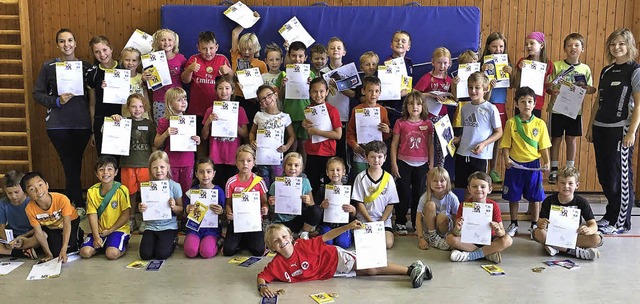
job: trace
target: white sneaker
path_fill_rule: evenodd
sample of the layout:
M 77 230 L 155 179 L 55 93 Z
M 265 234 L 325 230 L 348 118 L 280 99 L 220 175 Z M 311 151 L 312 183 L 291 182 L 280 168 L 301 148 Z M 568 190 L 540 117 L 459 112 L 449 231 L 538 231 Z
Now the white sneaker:
M 453 250 L 451 253 L 450 257 L 451 261 L 456 262 L 462 262 L 469 261 L 469 252 L 461 251 L 457 250 Z
M 491 262 L 498 264 L 501 262 L 501 254 L 500 252 L 497 252 L 490 254 L 486 256 L 485 255 L 485 259 Z
M 308 240 L 309 238 L 309 232 L 305 231 L 301 231 L 303 232 L 300 232 L 299 237 L 301 239 Z
M 600 256 L 599 250 L 595 248 L 586 248 L 576 247 L 575 250 L 575 256 L 580 259 L 591 260 L 595 260 L 599 258 Z
M 528 230 L 530 235 L 530 239 L 533 240 L 535 240 L 534 236 L 534 232 L 536 228 L 537 230 L 537 225 L 533 225 L 535 226 L 529 228 Z
M 406 225 L 402 224 L 395 224 L 395 229 L 397 234 L 400 235 L 407 235 L 408 233 Z
M 506 232 L 510 237 L 514 237 L 518 232 L 518 225 L 511 223 L 506 230 Z
M 430 246 L 441 250 L 450 250 L 451 246 L 447 243 L 445 239 L 436 234 L 434 237 L 429 237 L 428 242 Z
M 545 245 L 544 248 L 550 256 L 554 256 L 559 253 L 559 252 L 560 251 L 555 248 L 554 247 Z
M 609 226 L 609 221 L 604 218 L 601 219 L 596 222 L 598 227 L 602 227 Z

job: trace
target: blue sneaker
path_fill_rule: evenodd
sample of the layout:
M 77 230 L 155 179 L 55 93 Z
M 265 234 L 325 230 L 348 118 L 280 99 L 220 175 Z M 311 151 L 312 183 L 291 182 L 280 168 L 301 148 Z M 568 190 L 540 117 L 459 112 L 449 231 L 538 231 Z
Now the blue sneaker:
M 608 226 L 600 227 L 599 227 L 598 231 L 606 235 L 620 234 L 624 234 L 628 232 L 628 231 L 626 228 L 622 227 L 616 227 L 612 225 L 606 225 Z

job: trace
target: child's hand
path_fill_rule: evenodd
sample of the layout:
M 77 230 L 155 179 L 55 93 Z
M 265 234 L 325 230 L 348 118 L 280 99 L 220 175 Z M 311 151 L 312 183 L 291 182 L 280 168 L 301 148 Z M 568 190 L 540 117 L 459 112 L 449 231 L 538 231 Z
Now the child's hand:
M 256 140 L 250 140 L 250 144 L 253 149 L 256 150 L 257 148 L 257 144 Z
M 403 97 L 407 96 L 410 92 L 410 91 L 406 89 L 402 89 L 401 92 L 401 97 Z
M 218 119 L 218 115 L 216 113 L 212 112 L 207 119 L 206 123 L 204 124 L 211 124 L 212 122 L 213 121 L 217 121 Z
M 260 18 L 260 16 L 258 12 L 256 11 L 254 11 L 253 14 L 254 17 L 259 18 Z
M 307 82 L 307 84 L 311 84 L 310 83 L 313 79 L 310 77 L 308 77 Z
M 461 137 L 454 137 L 452 141 L 452 142 L 454 145 L 458 145 L 461 139 Z
M 303 203 L 308 206 L 312 206 L 313 204 L 313 202 L 311 200 L 309 195 L 305 194 L 303 195 L 300 196 L 300 197 Z
M 269 205 L 274 206 L 275 204 L 275 196 L 269 196 L 268 201 Z
M 262 206 L 261 209 L 261 214 L 262 216 L 266 216 L 268 214 L 269 208 L 266 206 Z
M 353 205 L 349 204 L 343 204 L 342 207 L 343 211 L 346 212 L 350 213 L 354 213 L 356 212 L 356 208 Z
M 286 86 L 287 81 L 288 83 L 288 79 L 287 77 L 283 77 L 283 78 L 281 82 L 283 87 Z
M 103 80 L 101 84 L 101 88 L 103 88 L 103 89 L 107 87 L 107 84 L 105 80 Z
M 427 250 L 429 249 L 428 244 L 428 242 L 423 238 L 419 238 L 418 241 L 418 247 L 423 250 Z
M 539 218 L 538 222 L 537 220 L 537 225 L 539 229 L 543 229 L 544 230 L 548 228 L 549 220 L 546 218 Z
M 261 296 L 263 297 L 272 298 L 276 296 L 277 295 L 276 293 L 271 291 L 268 286 L 263 286 L 259 291 Z
M 219 70 L 219 73 L 222 75 L 230 74 L 232 72 L 231 68 L 227 65 L 225 64 L 226 65 L 222 65 Z
M 392 162 L 391 167 L 391 172 L 392 176 L 396 177 L 397 178 L 401 178 L 397 164 Z
M 453 84 L 457 84 L 456 85 L 460 82 L 460 78 L 459 76 L 455 76 L 452 80 Z
M 588 126 L 587 131 L 585 135 L 585 139 L 590 143 L 593 143 L 592 130 L 592 129 L 593 128 L 589 127 Z
M 58 259 L 58 261 L 61 261 L 62 263 L 66 263 L 68 259 L 67 258 L 67 254 L 66 252 L 67 248 L 63 248 L 60 253 Z
M 441 103 L 445 102 L 447 98 L 448 97 L 442 96 L 436 96 L 437 101 Z
M 595 233 L 591 232 L 589 228 L 585 225 L 581 225 L 578 229 L 577 231 L 579 235 L 583 235 L 588 236 L 593 234 Z
M 228 211 L 226 214 L 227 220 L 231 221 L 232 219 L 233 221 L 233 213 L 232 211 Z
M 144 212 L 146 211 L 148 207 L 146 203 L 141 203 L 143 202 L 139 203 L 138 208 L 140 212 Z
M 364 228 L 364 224 L 363 224 L 358 220 L 354 220 L 347 225 L 349 225 L 349 229 L 359 229 Z
M 22 236 L 19 236 L 13 240 L 7 244 L 6 243 L 6 248 L 10 250 L 14 248 L 21 248 L 24 243 L 24 240 L 26 240 L 26 238 Z
M 111 234 L 112 232 L 113 234 L 113 230 L 109 229 L 104 229 L 100 234 L 101 237 L 105 237 Z
M 195 61 L 187 67 L 187 70 L 191 72 L 198 72 L 200 70 L 201 66 L 200 64 Z
M 195 210 L 195 206 L 191 204 L 190 204 L 188 205 L 187 205 L 185 209 L 186 213 L 187 214 L 191 214 L 193 210 L 194 208 Z
M 550 171 L 550 164 L 548 163 L 544 163 L 542 164 L 541 165 L 541 171 L 544 172 Z
M 476 146 L 476 147 L 471 150 L 471 152 L 477 155 L 481 154 L 485 148 L 486 146 L 483 141 Z
M 175 207 L 176 207 L 176 204 L 175 199 L 171 198 L 170 199 L 168 202 L 169 205 L 172 212 L 173 212 Z
M 464 219 L 461 217 L 457 219 L 455 225 L 455 230 L 461 230 L 464 223 Z
M 102 248 L 104 244 L 103 243 L 102 239 L 100 238 L 95 238 L 94 236 L 93 243 L 93 248 L 98 249 Z
M 364 156 L 365 152 L 361 145 L 359 144 L 353 149 L 354 151 L 354 152 L 363 156 Z
M 289 40 L 284 40 L 283 47 L 285 50 L 286 51 L 288 51 L 290 44 L 288 41 Z
M 513 70 L 512 67 L 507 65 L 508 66 L 504 66 L 503 69 L 503 71 L 508 74 L 511 74 Z
M 59 96 L 60 98 L 60 104 L 63 105 L 67 103 L 74 95 L 71 93 L 64 93 Z
M 559 95 L 559 91 L 560 91 L 558 88 L 554 87 L 550 89 L 548 93 L 552 96 L 555 97 Z
M 513 161 L 509 158 L 508 158 L 504 161 L 505 167 L 505 168 L 509 169 L 510 168 L 513 166 Z
M 389 125 L 388 125 L 384 123 L 380 123 L 378 126 L 378 130 L 379 130 L 384 133 L 390 133 L 391 130 L 390 129 Z
M 169 131 L 169 135 L 177 135 L 178 133 L 178 128 L 173 127 L 169 127 L 167 130 L 168 133 Z
M 500 225 L 496 222 L 493 221 L 489 223 L 489 224 L 492 230 L 496 235 L 497 236 L 502 236 L 505 234 L 499 235 L 499 233 L 497 233 L 501 231 Z
M 281 146 L 277 148 L 277 151 L 281 153 L 283 153 L 287 151 L 288 149 L 289 148 L 285 145 L 281 145 Z
M 495 87 L 497 83 L 496 79 L 491 79 L 490 83 L 490 87 L 493 88 Z
M 522 69 L 524 65 L 524 60 L 521 60 L 523 61 L 519 61 L 521 62 L 517 65 L 518 69 L 522 70 Z
M 142 74 L 142 78 L 144 81 L 148 81 L 153 78 L 151 72 L 148 70 L 144 70 Z
M 330 204 L 329 203 L 328 199 L 324 199 L 320 205 L 320 207 L 324 209 L 328 208 Z
M 208 207 L 216 214 L 219 215 L 223 214 L 224 209 L 223 209 L 221 205 L 216 204 L 212 204 Z
M 306 129 L 308 129 L 312 127 L 313 125 L 311 121 L 307 119 L 306 119 L 302 121 L 302 126 Z
M 48 254 L 39 261 L 41 262 L 47 262 L 53 259 L 53 255 L 52 254 Z
M 116 122 L 119 122 L 122 118 L 123 117 L 117 114 L 115 114 L 110 117 Z
M 199 145 L 201 142 L 201 140 L 199 136 L 195 135 L 193 136 L 191 136 L 191 139 L 197 144 L 195 145 Z

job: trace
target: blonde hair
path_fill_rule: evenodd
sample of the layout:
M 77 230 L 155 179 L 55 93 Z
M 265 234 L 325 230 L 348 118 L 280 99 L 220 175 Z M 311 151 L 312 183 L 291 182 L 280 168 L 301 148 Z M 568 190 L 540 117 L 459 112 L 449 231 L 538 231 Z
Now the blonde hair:
M 580 173 L 578 169 L 574 167 L 570 166 L 566 166 L 561 168 L 558 170 L 558 178 L 562 177 L 564 178 L 575 177 L 575 181 L 579 181 L 580 175 Z
M 269 43 L 271 44 L 267 44 L 265 48 L 265 61 L 266 59 L 266 58 L 270 52 L 277 52 L 282 58 L 283 54 L 282 49 L 275 43 Z
M 625 41 L 627 45 L 627 62 L 633 61 L 638 55 L 638 50 L 636 46 L 636 42 L 632 32 L 626 28 L 621 28 L 611 33 L 608 37 L 605 46 L 605 51 L 607 58 L 609 62 L 613 62 L 616 60 L 609 49 L 609 48 L 613 41 L 619 37 L 622 37 Z
M 447 57 L 451 62 L 451 54 L 449 50 L 447 48 L 443 47 L 437 47 L 432 54 L 432 61 L 436 59 L 436 58 L 445 57 Z
M 437 166 L 430 170 L 427 175 L 427 182 L 426 189 L 425 193 L 426 201 L 432 200 L 433 194 L 430 185 L 432 180 L 437 179 L 444 178 L 447 183 L 445 189 L 445 193 L 451 192 L 452 187 L 450 177 L 448 171 L 441 166 Z
M 236 159 L 241 152 L 243 152 L 251 154 L 255 161 L 256 155 L 256 153 L 254 149 L 248 144 L 244 144 L 240 146 L 239 146 L 236 152 Z
M 326 167 L 328 168 L 329 165 L 333 163 L 338 163 L 344 168 L 342 169 L 346 169 L 346 164 L 344 160 L 340 157 L 335 156 L 333 157 L 332 157 L 327 160 Z
M 264 241 L 268 249 L 272 250 L 270 251 L 275 251 L 273 247 L 273 235 L 278 232 L 285 230 L 289 235 L 291 238 L 292 234 L 292 233 L 291 229 L 286 226 L 282 224 L 270 224 L 266 229 L 266 230 L 264 234 Z
M 179 54 L 179 38 L 178 34 L 173 31 L 169 29 L 158 29 L 153 35 L 153 51 L 157 51 L 162 50 L 162 48 L 160 44 L 160 40 L 163 34 L 170 34 L 174 36 L 174 41 L 175 41 L 173 50 L 171 51 L 175 54 Z
M 458 64 L 464 64 L 471 63 L 475 61 L 477 62 L 479 59 L 478 55 L 473 51 L 469 49 L 460 54 L 458 58 Z
M 470 85 L 473 83 L 479 83 L 483 84 L 484 91 L 488 90 L 490 81 L 485 73 L 479 71 L 471 74 L 468 79 L 468 84 Z
M 288 161 L 292 158 L 296 158 L 299 159 L 300 163 L 302 168 L 304 168 L 304 162 L 301 154 L 297 152 L 290 152 L 285 156 L 283 161 L 283 165 L 286 165 Z
M 424 120 L 428 120 L 428 112 L 425 100 L 421 92 L 415 90 L 410 93 L 406 96 L 404 101 L 402 105 L 402 114 L 401 118 L 406 121 L 409 117 L 408 105 L 412 102 L 417 103 L 422 106 L 422 111 L 420 115 L 420 119 Z
M 126 107 L 128 108 L 135 99 L 137 99 L 141 101 L 143 105 L 143 107 L 145 111 L 146 112 L 150 111 L 150 103 L 147 97 L 139 93 L 134 93 L 130 95 L 129 95 L 126 101 Z
M 329 45 L 330 44 L 334 42 L 340 42 L 342 45 L 345 51 L 346 51 L 346 46 L 343 40 L 338 37 L 337 37 L 333 36 L 335 37 L 330 38 L 328 42 L 327 43 L 327 50 Z
M 364 53 L 360 56 L 360 65 L 362 65 L 363 61 L 368 58 L 374 58 L 377 64 L 378 62 L 379 64 L 379 57 L 375 52 L 371 51 L 368 51 Z
M 125 60 L 123 58 L 125 53 L 136 53 L 138 56 L 138 61 L 142 60 L 141 59 L 141 51 L 133 47 L 125 47 L 121 52 L 120 57 L 121 61 Z M 139 63 L 140 65 L 140 62 Z
M 151 164 L 156 161 L 160 160 L 165 162 L 167 165 L 167 177 L 172 178 L 171 173 L 171 167 L 167 153 L 161 150 L 157 150 L 153 152 L 152 152 L 150 156 L 149 157 L 149 164 L 148 168 L 151 172 Z
M 246 33 L 239 38 L 238 43 L 238 48 L 239 50 L 252 48 L 254 51 L 254 58 L 258 58 L 260 53 L 261 47 L 257 36 L 253 33 Z
M 181 98 L 186 98 L 187 95 L 185 90 L 179 87 L 173 87 L 175 88 L 171 88 L 166 92 L 165 97 L 165 117 L 168 117 L 177 115 L 177 114 L 171 106 L 171 103 Z

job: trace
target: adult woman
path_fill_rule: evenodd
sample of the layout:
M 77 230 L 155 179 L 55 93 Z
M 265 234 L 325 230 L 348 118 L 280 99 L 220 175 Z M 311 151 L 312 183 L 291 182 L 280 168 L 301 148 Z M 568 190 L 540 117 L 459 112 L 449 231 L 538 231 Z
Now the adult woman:
M 631 210 L 634 197 L 632 167 L 633 146 L 635 141 L 635 134 L 640 123 L 640 112 L 634 104 L 635 99 L 640 101 L 640 65 L 634 61 L 638 54 L 635 40 L 631 31 L 627 29 L 619 29 L 610 34 L 606 43 L 608 60 L 613 62 L 602 69 L 599 84 L 599 96 L 593 106 L 586 139 L 594 145 L 598 178 L 608 202 L 605 214 L 602 219 L 598 221 L 599 231 L 605 234 L 615 234 L 626 233 L 631 227 Z
M 56 33 L 56 43 L 61 55 L 44 63 L 42 67 L 35 85 L 33 96 L 34 100 L 47 108 L 46 127 L 48 136 L 55 148 L 62 163 L 66 181 L 66 189 L 65 193 L 79 210 L 82 217 L 86 203 L 82 196 L 81 179 L 81 171 L 83 155 L 91 134 L 91 125 L 89 111 L 89 104 L 86 89 L 83 96 L 75 96 L 71 93 L 57 91 L 56 72 L 56 63 L 67 61 L 81 61 L 75 56 L 76 42 L 75 38 L 71 30 L 62 28 Z M 82 62 L 84 75 L 90 66 L 87 62 Z

